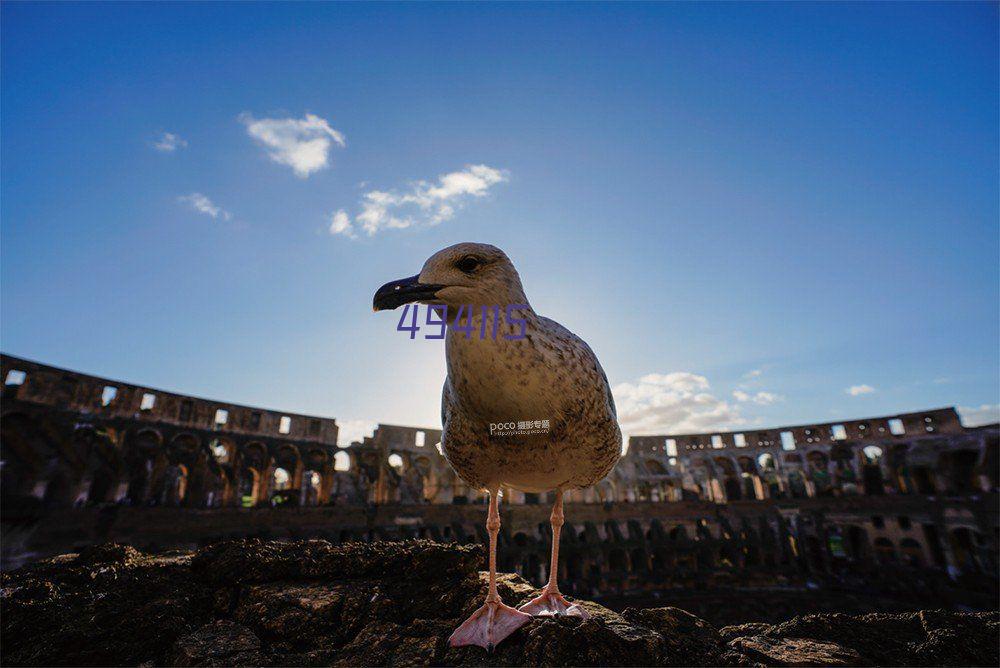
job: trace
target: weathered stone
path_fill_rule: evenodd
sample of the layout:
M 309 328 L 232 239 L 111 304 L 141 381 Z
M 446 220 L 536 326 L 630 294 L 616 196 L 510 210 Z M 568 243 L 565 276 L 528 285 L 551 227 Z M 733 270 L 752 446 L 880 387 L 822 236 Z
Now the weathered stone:
M 709 623 L 685 611 L 672 607 L 642 609 L 628 608 L 623 613 L 624 618 L 655 630 L 665 639 L 665 653 L 662 661 L 663 665 L 719 665 L 724 648 L 718 631 Z
M 719 630 L 720 635 L 725 642 L 729 642 L 735 638 L 740 637 L 757 635 L 766 632 L 770 627 L 768 623 L 754 622 L 749 623 L 724 627 Z
M 482 603 L 486 589 L 486 574 L 476 570 L 482 557 L 481 547 L 415 542 L 333 545 L 318 540 L 279 544 L 256 540 L 216 544 L 190 556 L 153 557 L 137 551 L 106 548 L 86 556 L 48 560 L 1 576 L 3 665 L 126 665 L 451 666 L 820 665 L 996 665 L 997 614 L 932 612 L 891 615 L 809 615 L 776 625 L 748 624 L 720 630 L 679 608 L 628 609 L 622 615 L 591 602 L 579 601 L 592 617 L 535 618 L 505 640 L 491 654 L 478 647 L 450 648 L 446 640 L 459 623 Z M 518 606 L 539 592 L 517 575 L 500 574 L 497 589 L 508 604 Z
M 738 637 L 730 643 L 734 649 L 766 665 L 777 666 L 854 666 L 865 665 L 860 655 L 855 651 L 835 643 L 793 638 L 772 639 L 765 636 Z
M 261 665 L 266 662 L 265 656 L 260 652 L 261 642 L 250 630 L 243 626 L 227 620 L 217 620 L 204 626 L 195 632 L 178 639 L 171 648 L 167 661 L 170 666 L 242 666 Z

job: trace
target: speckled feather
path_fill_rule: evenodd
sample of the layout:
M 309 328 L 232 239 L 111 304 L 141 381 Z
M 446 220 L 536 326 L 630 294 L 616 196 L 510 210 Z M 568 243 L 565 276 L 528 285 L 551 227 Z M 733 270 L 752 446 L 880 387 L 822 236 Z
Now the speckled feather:
M 454 469 L 471 487 L 492 491 L 504 485 L 527 492 L 583 488 L 598 482 L 610 472 L 620 457 L 622 440 L 608 380 L 595 355 L 586 342 L 555 321 L 538 315 L 529 307 L 519 313 L 527 322 L 525 339 L 508 340 L 502 335 L 517 333 L 519 326 L 503 321 L 496 339 L 479 340 L 481 313 L 470 319 L 474 334 L 467 339 L 463 332 L 449 328 L 446 343 L 448 375 L 442 392 L 443 452 Z M 490 423 L 516 422 L 526 420 L 549 420 L 549 432 L 535 435 L 499 436 L 490 434 Z M 486 296 L 484 303 L 526 303 L 518 275 L 511 264 L 504 288 L 493 302 Z M 472 248 L 481 244 L 461 244 Z

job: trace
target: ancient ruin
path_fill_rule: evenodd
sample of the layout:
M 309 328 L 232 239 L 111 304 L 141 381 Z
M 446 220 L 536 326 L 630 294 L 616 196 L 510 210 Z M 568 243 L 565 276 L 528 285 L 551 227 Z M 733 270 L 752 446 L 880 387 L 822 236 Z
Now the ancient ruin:
M 930 591 L 939 599 L 990 608 L 997 586 L 999 426 L 965 428 L 952 407 L 891 416 L 739 432 L 631 437 L 625 458 L 598 487 L 569 495 L 562 543 L 568 593 L 589 597 L 641 599 L 670 589 L 679 597 L 707 579 L 716 585 L 844 583 L 903 598 Z M 482 497 L 456 477 L 439 452 L 440 430 L 382 424 L 362 442 L 338 448 L 335 419 L 287 413 L 198 398 L 77 373 L 3 355 L 2 478 L 5 567 L 111 540 L 147 549 L 193 548 L 226 538 L 323 538 L 332 541 L 420 538 L 476 544 L 484 539 Z M 547 498 L 504 489 L 501 567 L 540 585 L 546 577 L 549 534 Z

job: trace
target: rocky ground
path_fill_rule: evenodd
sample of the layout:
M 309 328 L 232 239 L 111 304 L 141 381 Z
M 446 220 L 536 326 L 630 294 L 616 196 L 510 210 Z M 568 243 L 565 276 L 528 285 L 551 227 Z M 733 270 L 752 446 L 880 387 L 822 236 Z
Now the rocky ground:
M 854 616 L 831 614 L 801 616 L 776 625 L 758 623 L 718 628 L 677 608 L 627 609 L 620 614 L 584 601 L 593 618 L 537 618 L 515 633 L 490 654 L 479 648 L 448 648 L 446 640 L 455 626 L 481 604 L 485 589 L 481 548 L 423 542 L 332 545 L 322 540 L 290 543 L 246 540 L 215 544 L 192 554 L 147 556 L 127 546 L 107 545 L 33 564 L 2 576 L 2 665 L 341 666 L 400 665 L 486 666 L 491 665 L 697 665 L 827 665 L 998 666 L 998 613 L 921 612 Z M 538 592 L 519 576 L 503 575 L 500 590 L 505 602 L 516 605 Z

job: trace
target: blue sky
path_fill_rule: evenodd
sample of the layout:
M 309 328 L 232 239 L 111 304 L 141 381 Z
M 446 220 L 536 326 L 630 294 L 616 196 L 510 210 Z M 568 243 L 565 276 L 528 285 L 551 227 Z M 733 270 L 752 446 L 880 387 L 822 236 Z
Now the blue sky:
M 782 424 L 958 405 L 976 420 L 997 412 L 1000 330 L 997 4 L 254 4 L 2 4 L 2 349 L 8 353 L 127 381 L 231 401 L 333 416 L 355 430 L 370 421 L 436 425 L 444 366 L 442 345 L 395 332 L 396 314 L 371 314 L 371 293 L 386 280 L 417 273 L 427 255 L 457 241 L 485 241 L 504 248 L 517 265 L 534 308 L 587 338 L 603 362 L 626 418 L 652 406 L 654 421 L 627 423 L 630 433 Z

